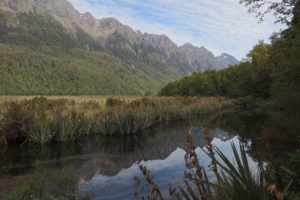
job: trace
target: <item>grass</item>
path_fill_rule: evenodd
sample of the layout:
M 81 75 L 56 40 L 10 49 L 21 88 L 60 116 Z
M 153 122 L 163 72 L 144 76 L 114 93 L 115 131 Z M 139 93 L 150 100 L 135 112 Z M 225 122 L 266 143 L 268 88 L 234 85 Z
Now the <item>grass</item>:
M 73 107 L 75 103 L 75 107 L 78 107 L 86 110 L 88 108 L 93 106 L 102 107 L 106 107 L 107 100 L 111 98 L 113 99 L 117 99 L 122 101 L 129 102 L 139 98 L 139 96 L 45 96 L 48 100 L 53 101 L 55 104 L 55 101 L 64 101 L 69 102 L 69 107 Z M 32 99 L 40 97 L 41 96 L 0 96 L 0 111 L 6 108 L 7 104 L 11 102 L 22 102 L 28 100 L 32 100 Z
M 64 97 L 60 98 L 56 97 L 1 97 L 0 104 L 0 143 L 5 144 L 16 143 L 22 145 L 36 143 L 43 144 L 53 142 L 74 142 L 81 137 L 94 134 L 103 135 L 127 135 L 138 134 L 150 128 L 156 127 L 163 123 L 171 123 L 175 121 L 187 120 L 197 116 L 209 113 L 232 105 L 232 100 L 219 97 L 97 97 Z

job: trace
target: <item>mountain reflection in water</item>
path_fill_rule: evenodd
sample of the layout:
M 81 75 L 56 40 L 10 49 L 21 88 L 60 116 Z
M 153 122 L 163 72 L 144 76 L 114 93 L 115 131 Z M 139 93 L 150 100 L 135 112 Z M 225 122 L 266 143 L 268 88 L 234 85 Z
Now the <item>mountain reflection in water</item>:
M 177 147 L 174 151 L 170 152 L 166 158 L 160 159 L 159 158 L 155 159 L 137 161 L 128 168 L 120 170 L 116 175 L 112 176 L 101 174 L 101 170 L 90 179 L 88 180 L 81 180 L 80 184 L 83 189 L 87 191 L 92 191 L 95 195 L 97 199 L 132 199 L 134 191 L 134 186 L 133 177 L 137 175 L 142 176 L 138 166 L 141 164 L 145 165 L 151 172 L 154 177 L 154 181 L 159 184 L 161 190 L 167 197 L 169 184 L 176 185 L 184 185 L 184 180 L 183 173 L 185 170 L 185 163 L 184 159 L 185 151 L 182 147 Z M 232 141 L 238 146 L 238 138 L 229 136 L 223 132 L 213 131 L 213 135 L 217 134 L 222 140 L 218 138 L 213 139 L 213 143 L 219 147 L 224 153 L 230 157 L 234 157 L 231 154 L 230 141 Z M 208 168 L 211 160 L 201 149 L 205 145 L 205 141 L 201 140 L 197 145 L 198 147 L 196 151 L 201 164 L 202 165 Z M 208 176 L 213 178 L 209 171 Z M 160 146 L 156 146 L 155 148 L 160 148 Z M 224 137 L 228 139 L 224 141 Z M 197 132 L 202 135 L 202 133 Z
M 42 150 L 38 148 L 35 150 L 31 149 L 6 149 L 7 153 L 1 155 L 1 160 L 6 161 L 0 163 L 1 170 L 0 177 L 0 196 L 13 187 L 16 182 L 21 182 L 37 173 L 41 176 L 46 176 L 49 170 L 53 171 L 58 174 L 62 173 L 66 170 L 71 171 L 73 176 L 77 178 L 79 190 L 91 193 L 98 199 L 132 199 L 135 190 L 133 177 L 141 174 L 138 167 L 139 164 L 143 164 L 149 168 L 154 177 L 154 181 L 159 184 L 162 192 L 167 194 L 169 182 L 174 185 L 183 183 L 183 175 L 185 168 L 185 163 L 184 159 L 186 140 L 185 138 L 188 131 L 192 133 L 201 165 L 208 168 L 211 161 L 208 157 L 201 149 L 205 146 L 206 142 L 204 138 L 204 128 L 192 127 L 185 125 L 178 127 L 174 127 L 170 129 L 163 129 L 152 134 L 137 136 L 137 138 L 115 138 L 111 137 L 88 140 L 88 144 L 66 145 L 69 147 L 53 146 Z M 213 142 L 226 156 L 232 157 L 230 142 L 232 141 L 238 145 L 239 138 L 224 131 L 219 129 L 209 130 L 209 135 L 214 138 Z M 208 176 L 212 175 L 208 172 Z

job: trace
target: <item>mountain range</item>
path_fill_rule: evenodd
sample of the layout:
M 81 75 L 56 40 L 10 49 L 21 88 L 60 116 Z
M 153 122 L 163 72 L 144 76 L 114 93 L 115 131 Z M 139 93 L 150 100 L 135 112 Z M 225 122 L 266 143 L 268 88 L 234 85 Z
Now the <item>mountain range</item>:
M 179 47 L 166 36 L 139 32 L 113 18 L 96 19 L 89 13 L 80 14 L 67 0 L 0 0 L 0 51 L 1 55 L 0 67 L 2 74 L 0 94 L 133 94 L 154 93 L 167 82 L 181 78 L 194 72 L 199 72 L 211 69 L 221 69 L 240 62 L 232 56 L 225 53 L 217 57 L 204 47 L 196 47 L 189 43 L 183 45 Z

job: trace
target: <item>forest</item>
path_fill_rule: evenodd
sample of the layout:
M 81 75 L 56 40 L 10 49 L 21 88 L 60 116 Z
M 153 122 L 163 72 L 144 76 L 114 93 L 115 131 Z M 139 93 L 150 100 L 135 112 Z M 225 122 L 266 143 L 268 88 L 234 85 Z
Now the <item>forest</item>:
M 218 71 L 206 71 L 202 73 L 194 73 L 190 76 L 184 78 L 180 80 L 172 82 L 167 85 L 161 90 L 160 94 L 164 96 L 224 96 L 233 98 L 248 99 L 246 100 L 254 99 L 269 100 L 281 108 L 289 109 L 292 111 L 300 110 L 300 34 L 299 5 L 294 10 L 294 16 L 292 21 L 288 25 L 287 29 L 279 33 L 275 33 L 270 37 L 271 45 L 261 41 L 248 53 L 247 57 L 239 65 L 231 66 L 226 69 Z
M 300 0 L 283 0 L 273 3 L 262 0 L 240 0 L 240 4 L 245 4 L 249 12 L 257 14 L 258 21 L 262 21 L 267 13 L 274 13 L 275 22 L 286 24 L 286 29 L 271 36 L 269 42 L 260 40 L 240 63 L 221 70 L 210 70 L 199 73 L 194 73 L 179 80 L 167 83 L 183 76 L 176 69 L 169 71 L 173 67 L 156 64 L 156 68 L 148 68 L 154 63 L 132 59 L 134 64 L 126 62 L 133 57 L 127 48 L 108 53 L 99 42 L 80 30 L 74 33 L 68 31 L 51 17 L 37 15 L 33 13 L 21 14 L 12 17 L 7 13 L 0 14 L 0 199 L 85 199 L 143 199 L 160 200 L 164 199 L 205 200 L 300 200 L 300 18 Z M 120 35 L 113 34 L 117 42 L 107 44 L 117 47 L 126 40 Z M 144 56 L 146 61 L 152 50 L 149 46 L 144 46 Z M 152 95 L 161 88 L 159 95 Z M 97 96 L 103 94 L 112 96 Z M 96 96 L 82 96 L 87 94 Z
M 161 86 L 172 80 L 181 77 L 178 71 L 170 69 L 162 69 L 168 72 L 168 78 L 164 75 L 166 72 L 159 71 L 151 66 L 150 64 L 138 63 L 134 65 L 112 55 L 108 50 L 104 48 L 100 41 L 96 40 L 79 28 L 73 32 L 64 28 L 62 24 L 49 15 L 41 15 L 33 12 L 12 14 L 1 10 L 0 15 L 0 95 L 7 95 L 109 95 L 135 95 L 152 94 L 158 91 Z

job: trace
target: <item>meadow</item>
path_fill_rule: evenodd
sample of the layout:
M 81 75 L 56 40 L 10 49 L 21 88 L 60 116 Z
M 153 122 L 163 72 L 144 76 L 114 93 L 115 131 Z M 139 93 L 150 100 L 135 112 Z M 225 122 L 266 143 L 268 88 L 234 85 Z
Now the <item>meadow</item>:
M 95 134 L 100 135 L 132 135 L 139 134 L 145 131 L 163 124 L 179 121 L 188 120 L 197 116 L 207 114 L 233 105 L 233 100 L 221 97 L 157 97 L 153 96 L 149 97 L 133 96 L 80 96 L 76 97 L 66 96 L 50 96 L 46 97 L 28 96 L 2 96 L 0 99 L 0 144 L 4 145 L 13 144 L 23 145 L 32 144 L 44 144 L 54 142 L 74 142 L 82 137 Z

